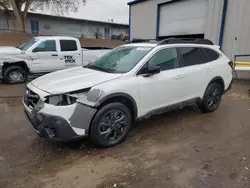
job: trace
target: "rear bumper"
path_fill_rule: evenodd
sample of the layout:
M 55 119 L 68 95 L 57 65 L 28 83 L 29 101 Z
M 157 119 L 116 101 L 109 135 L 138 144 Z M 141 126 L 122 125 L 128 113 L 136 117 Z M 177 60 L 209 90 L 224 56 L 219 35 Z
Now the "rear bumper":
M 232 79 L 227 89 L 224 90 L 224 94 L 231 90 L 233 82 L 233 79 Z
M 2 79 L 3 78 L 2 65 L 0 65 L 0 79 Z

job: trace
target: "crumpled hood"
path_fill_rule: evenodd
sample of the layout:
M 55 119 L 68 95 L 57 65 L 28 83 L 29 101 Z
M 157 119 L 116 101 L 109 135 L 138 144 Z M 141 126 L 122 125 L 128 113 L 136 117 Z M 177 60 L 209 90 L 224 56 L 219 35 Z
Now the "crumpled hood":
M 70 92 L 95 86 L 95 85 L 114 79 L 121 77 L 122 74 L 114 74 L 97 71 L 91 69 L 87 69 L 82 67 L 75 67 L 77 68 L 72 68 L 48 74 L 38 78 L 32 81 L 31 84 L 40 89 L 46 92 L 53 94 L 58 94 Z
M 11 46 L 0 46 L 0 54 L 14 54 L 12 55 L 17 54 L 21 54 L 22 51 L 19 49 L 15 47 Z
M 6 62 L 13 62 L 26 60 L 29 57 L 24 53 L 26 52 L 22 51 L 19 49 L 15 47 L 9 46 L 0 46 L 0 64 Z

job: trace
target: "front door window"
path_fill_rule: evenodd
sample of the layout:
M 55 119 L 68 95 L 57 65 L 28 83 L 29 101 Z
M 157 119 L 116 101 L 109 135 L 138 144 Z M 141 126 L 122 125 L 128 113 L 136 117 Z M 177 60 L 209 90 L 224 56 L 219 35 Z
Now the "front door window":
M 55 40 L 48 40 L 43 42 L 42 42 L 32 51 L 35 52 L 54 52 L 58 51 L 56 49 L 56 44 Z

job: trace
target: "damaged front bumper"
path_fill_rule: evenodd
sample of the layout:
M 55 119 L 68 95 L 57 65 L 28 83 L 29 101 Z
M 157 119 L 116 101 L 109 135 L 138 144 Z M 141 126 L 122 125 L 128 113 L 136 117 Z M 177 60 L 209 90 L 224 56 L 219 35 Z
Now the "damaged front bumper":
M 23 102 L 25 114 L 32 127 L 33 127 L 37 134 L 41 136 L 52 140 L 66 142 L 81 139 L 88 137 L 89 128 L 91 123 L 91 121 L 96 112 L 96 109 L 91 108 L 78 103 L 70 106 L 61 107 L 45 104 L 43 108 L 39 111 L 30 108 L 26 105 L 24 101 Z

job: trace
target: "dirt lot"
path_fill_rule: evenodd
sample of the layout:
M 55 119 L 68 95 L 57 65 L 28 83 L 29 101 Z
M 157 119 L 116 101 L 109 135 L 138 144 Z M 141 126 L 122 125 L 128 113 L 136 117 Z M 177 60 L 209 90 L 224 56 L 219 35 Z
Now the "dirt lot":
M 224 96 L 221 106 L 214 114 L 202 114 L 195 108 L 189 107 L 182 110 L 164 114 L 136 124 L 130 134 L 126 142 L 116 147 L 108 149 L 97 149 L 87 141 L 67 145 L 52 143 L 38 137 L 28 125 L 24 117 L 19 95 L 23 94 L 24 85 L 15 85 L 11 86 L 0 84 L 0 97 L 13 96 L 13 98 L 0 98 L 0 187 L 13 188 L 19 187 L 30 188 L 58 188 L 95 188 L 115 187 L 134 188 L 166 188 L 235 188 L 250 187 L 250 99 L 247 91 L 250 86 L 250 83 L 236 83 L 231 91 Z

